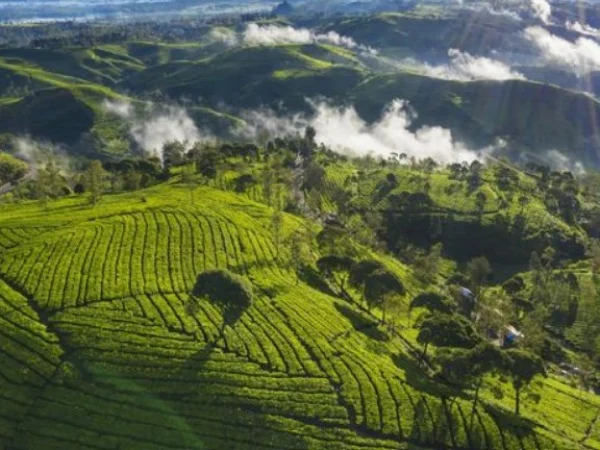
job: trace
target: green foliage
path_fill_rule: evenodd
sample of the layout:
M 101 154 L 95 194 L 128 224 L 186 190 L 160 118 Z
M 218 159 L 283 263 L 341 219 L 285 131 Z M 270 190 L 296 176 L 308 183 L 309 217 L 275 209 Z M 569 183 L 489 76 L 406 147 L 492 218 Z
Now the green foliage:
M 223 269 L 216 269 L 218 270 L 207 271 L 198 275 L 192 294 L 199 298 L 206 297 L 221 309 L 224 319 L 225 324 L 232 325 L 240 318 L 241 314 L 251 306 L 253 295 L 251 285 L 241 277 Z
M 174 141 L 172 142 L 168 142 L 163 145 L 162 151 L 164 166 L 166 170 L 174 166 L 178 166 L 184 163 L 184 159 L 185 147 L 182 142 Z
M 481 340 L 472 325 L 468 320 L 461 316 L 456 314 L 432 313 L 425 317 L 419 325 L 419 332 L 417 338 L 417 342 L 424 346 L 424 356 L 430 344 L 439 347 L 451 347 L 472 348 Z
M 489 262 L 485 256 L 481 256 L 473 259 L 468 262 L 467 267 L 467 274 L 474 285 L 475 290 L 479 290 L 479 288 L 487 282 L 488 278 L 492 272 L 491 267 Z
M 505 352 L 505 359 L 504 366 L 511 378 L 513 387 L 515 391 L 515 414 L 520 415 L 520 395 L 523 388 L 530 384 L 533 379 L 538 375 L 542 375 L 546 376 L 546 371 L 541 358 L 527 351 L 516 349 L 510 349 Z
M 456 306 L 453 302 L 442 295 L 435 292 L 425 292 L 414 297 L 410 304 L 410 309 L 419 308 L 424 308 L 431 312 L 438 312 L 446 314 L 451 314 L 456 310 Z
M 540 412 L 532 405 L 525 409 L 528 422 L 500 422 L 509 403 L 491 397 L 489 389 L 503 384 L 487 375 L 477 403 L 469 391 L 462 395 L 429 377 L 412 357 L 416 336 L 400 295 L 384 295 L 383 305 L 369 314 L 350 299 L 342 301 L 329 291 L 315 289 L 312 278 L 295 278 L 290 266 L 296 252 L 295 231 L 319 226 L 301 217 L 285 216 L 279 259 L 270 227 L 273 210 L 244 196 L 204 186 L 185 185 L 170 181 L 140 191 L 103 196 L 97 208 L 87 208 L 76 195 L 55 200 L 43 214 L 34 202 L 0 204 L 0 277 L 28 295 L 20 295 L 0 283 L 0 348 L 3 354 L 0 389 L 5 414 L 0 421 L 0 443 L 26 448 L 34 441 L 39 448 L 84 448 L 100 434 L 106 446 L 150 449 L 211 447 L 268 448 L 276 441 L 278 448 L 359 449 L 400 448 L 407 445 L 442 448 L 532 449 L 565 441 L 565 449 L 579 441 L 594 418 L 597 400 L 552 379 L 539 390 L 544 405 L 559 405 Z M 422 292 L 409 267 L 389 256 L 354 244 L 359 254 L 382 262 L 368 265 L 394 273 L 412 299 Z M 341 269 L 335 276 L 345 277 L 351 260 L 332 261 L 320 266 Z M 252 282 L 251 302 L 234 302 L 237 296 L 248 300 L 247 279 Z M 201 298 L 191 296 L 199 272 Z M 389 333 L 383 333 L 379 319 L 384 312 Z M 568 418 L 577 409 L 584 412 L 582 421 Z M 69 349 L 68 362 L 59 361 L 64 349 Z M 35 401 L 37 414 L 31 415 L 29 406 Z M 469 411 L 475 409 L 475 419 L 470 424 Z M 115 423 L 126 423 L 116 432 Z M 318 256 L 316 245 L 309 250 Z
M 26 174 L 28 167 L 26 163 L 6 153 L 0 152 L 0 185 L 5 183 L 12 182 L 16 181 L 21 178 Z
M 106 177 L 106 173 L 100 161 L 94 160 L 89 165 L 85 173 L 85 185 L 86 191 L 90 193 L 91 197 L 91 202 L 94 206 L 98 202 L 104 189 L 104 182 Z

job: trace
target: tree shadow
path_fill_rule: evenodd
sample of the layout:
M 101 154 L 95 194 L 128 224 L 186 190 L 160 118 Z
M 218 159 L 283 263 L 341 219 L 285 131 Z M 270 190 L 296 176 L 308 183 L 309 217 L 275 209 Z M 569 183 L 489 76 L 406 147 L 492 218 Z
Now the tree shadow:
M 382 342 L 388 341 L 390 338 L 386 333 L 379 329 L 379 322 L 371 318 L 360 312 L 355 310 L 351 307 L 340 303 L 335 303 L 334 306 L 340 313 L 350 321 L 354 329 L 349 331 L 357 331 L 370 338 L 377 341 Z
M 318 271 L 313 268 L 309 266 L 302 266 L 298 272 L 298 276 L 299 280 L 313 288 L 325 294 L 335 297 L 337 297 L 337 295 L 331 288 Z
M 526 437 L 534 433 L 534 428 L 537 424 L 533 421 L 524 417 L 515 414 L 486 403 L 481 402 L 478 406 L 494 418 L 500 429 L 514 431 L 515 434 L 521 438 Z
M 215 427 L 219 427 L 220 422 L 231 430 L 231 423 L 237 423 L 235 434 L 231 436 L 232 440 L 230 448 L 235 448 L 238 442 L 253 442 L 257 444 L 264 442 L 276 442 L 280 440 L 292 443 L 293 447 L 302 450 L 307 449 L 308 445 L 301 435 L 294 434 L 284 429 L 276 429 L 269 421 L 270 414 L 279 415 L 276 411 L 270 411 L 268 404 L 265 410 L 259 402 L 248 401 L 244 394 L 245 387 L 241 385 L 231 386 L 228 382 L 227 387 L 228 394 L 224 395 L 216 387 L 219 381 L 208 381 L 202 373 L 213 373 L 217 370 L 214 366 L 215 356 L 228 353 L 219 343 L 224 337 L 225 328 L 230 325 L 223 324 L 220 328 L 220 332 L 213 342 L 208 342 L 197 352 L 182 363 L 174 378 L 176 380 L 185 380 L 185 384 L 188 388 L 169 399 L 176 410 L 179 405 L 179 399 L 183 402 L 186 414 L 189 414 L 190 409 L 203 410 L 204 414 L 212 409 L 215 421 L 194 423 L 194 429 L 201 440 L 205 432 L 207 436 L 215 436 Z M 231 402 L 237 396 L 239 401 Z
M 396 366 L 404 372 L 407 384 L 413 388 L 441 398 L 448 398 L 459 397 L 468 398 L 468 396 L 461 391 L 442 384 L 431 379 L 431 377 L 415 359 L 404 353 L 399 353 L 392 356 L 392 360 Z

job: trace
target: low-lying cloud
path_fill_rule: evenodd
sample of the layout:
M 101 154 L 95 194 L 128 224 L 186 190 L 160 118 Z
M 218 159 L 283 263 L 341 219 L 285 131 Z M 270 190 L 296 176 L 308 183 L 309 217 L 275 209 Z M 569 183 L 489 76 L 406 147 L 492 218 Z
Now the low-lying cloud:
M 552 12 L 552 8 L 549 2 L 545 0 L 530 0 L 529 7 L 532 14 L 546 25 L 550 24 L 551 20 Z
M 295 28 L 291 26 L 265 25 L 259 25 L 255 23 L 250 23 L 244 31 L 239 35 L 229 29 L 223 28 L 216 28 L 212 30 L 209 36 L 211 40 L 225 43 L 230 46 L 243 45 L 259 46 L 264 45 L 310 44 L 319 43 L 330 44 L 372 54 L 378 53 L 373 48 L 359 44 L 350 37 L 341 35 L 333 31 L 326 33 L 318 33 L 312 30 L 305 28 Z
M 462 81 L 485 80 L 494 80 L 525 79 L 524 75 L 514 70 L 506 64 L 500 61 L 485 57 L 478 57 L 456 49 L 450 49 L 448 52 L 449 60 L 447 64 L 433 65 L 425 63 L 420 63 L 413 60 L 407 60 L 404 64 L 411 66 L 429 76 L 438 78 Z
M 231 47 L 235 46 L 239 44 L 239 40 L 237 34 L 232 30 L 228 28 L 222 27 L 216 27 L 212 28 L 209 34 L 209 39 L 214 42 L 220 42 L 226 45 Z
M 569 171 L 577 175 L 583 175 L 586 171 L 584 165 L 579 161 L 575 160 L 571 157 L 567 156 L 560 152 L 556 150 L 547 151 L 543 157 L 547 162 L 552 169 L 557 170 L 565 171 Z
M 312 103 L 314 113 L 310 116 L 298 115 L 283 117 L 270 111 L 258 111 L 248 112 L 243 116 L 249 126 L 242 133 L 242 137 L 247 138 L 256 137 L 263 129 L 275 137 L 300 132 L 309 124 L 316 129 L 316 140 L 341 153 L 356 155 L 372 154 L 376 156 L 388 157 L 392 152 L 405 153 L 418 159 L 429 157 L 444 163 L 453 162 L 471 161 L 478 158 L 479 154 L 453 139 L 450 130 L 442 127 L 423 127 L 415 131 L 410 129 L 417 116 L 415 112 L 406 101 L 396 99 L 390 103 L 379 120 L 371 124 L 364 121 L 353 107 L 335 107 L 323 102 Z
M 600 46 L 595 40 L 583 37 L 578 38 L 575 42 L 571 42 L 550 33 L 541 27 L 529 27 L 524 32 L 525 38 L 536 47 L 540 54 L 540 58 L 545 65 L 575 73 L 578 76 L 582 76 L 592 71 L 600 70 Z
M 34 139 L 28 136 L 20 136 L 15 138 L 13 142 L 16 150 L 16 156 L 28 163 L 30 176 L 35 177 L 39 169 L 45 167 L 48 162 L 52 161 L 59 169 L 63 173 L 69 173 L 71 170 L 71 161 L 65 152 L 64 149 L 54 144 Z
M 577 21 L 573 22 L 567 21 L 564 26 L 569 30 L 577 32 L 581 34 L 593 37 L 600 38 L 600 30 L 593 27 L 587 24 L 583 24 Z
M 116 102 L 105 100 L 103 106 L 107 112 L 117 115 L 128 122 L 130 135 L 143 151 L 162 157 L 162 149 L 165 143 L 176 141 L 184 143 L 191 147 L 197 141 L 205 140 L 207 136 L 202 136 L 194 122 L 185 109 L 176 106 L 158 107 L 149 103 L 143 112 L 137 112 L 130 102 Z

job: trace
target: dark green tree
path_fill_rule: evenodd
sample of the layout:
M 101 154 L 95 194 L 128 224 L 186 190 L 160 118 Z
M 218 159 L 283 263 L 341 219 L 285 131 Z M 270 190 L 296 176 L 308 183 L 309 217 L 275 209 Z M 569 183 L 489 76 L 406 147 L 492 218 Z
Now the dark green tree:
M 333 281 L 342 290 L 344 290 L 351 269 L 355 261 L 351 258 L 347 256 L 333 255 L 328 255 L 319 259 L 316 264 L 320 272 L 327 278 Z
M 219 156 L 215 149 L 209 148 L 205 148 L 200 154 L 196 162 L 196 166 L 197 172 L 206 178 L 210 180 L 214 180 L 217 176 L 218 170 Z
M 239 319 L 243 312 L 251 306 L 253 297 L 251 285 L 243 278 L 224 269 L 217 269 L 204 272 L 198 275 L 192 294 L 198 299 L 206 298 L 221 310 L 224 320 L 223 326 L 228 325 L 232 326 Z
M 452 301 L 437 293 L 433 292 L 426 292 L 418 295 L 410 302 L 410 309 L 419 308 L 424 308 L 431 312 L 438 312 L 448 314 L 453 314 L 456 310 L 456 305 Z
M 364 296 L 370 310 L 372 307 L 382 307 L 387 296 L 395 296 L 395 297 L 403 295 L 405 291 L 403 284 L 398 277 L 387 269 L 380 269 L 371 273 L 366 279 L 364 285 Z M 385 323 L 385 308 L 383 311 L 384 315 L 383 319 Z
M 521 392 L 524 388 L 529 385 L 534 378 L 538 375 L 546 376 L 546 371 L 542 359 L 533 353 L 524 350 L 516 349 L 509 349 L 504 352 L 504 369 L 511 379 L 513 387 L 515 391 L 515 414 L 520 415 Z
M 419 325 L 419 332 L 417 336 L 417 342 L 424 346 L 422 357 L 426 356 L 429 344 L 438 347 L 449 347 L 472 348 L 481 341 L 470 321 L 459 315 L 455 314 L 432 313 L 426 316 Z
M 28 169 L 28 165 L 23 161 L 12 156 L 6 153 L 0 152 L 0 186 L 6 183 L 13 182 L 23 177 L 26 173 Z
M 484 377 L 489 374 L 499 372 L 503 366 L 503 356 L 501 350 L 497 347 L 486 342 L 482 342 L 470 349 L 460 348 L 442 348 L 436 353 L 435 361 L 440 368 L 439 372 L 443 379 L 463 389 L 474 390 L 474 397 L 471 411 L 469 427 L 472 429 L 481 387 L 484 381 Z
M 491 267 L 488 260 L 485 256 L 481 256 L 472 259 L 468 262 L 467 267 L 467 274 L 472 282 L 473 288 L 476 294 L 479 294 L 482 286 L 486 283 L 488 278 L 491 273 Z
M 168 169 L 175 166 L 178 166 L 184 163 L 185 148 L 184 144 L 178 141 L 172 141 L 164 144 L 162 150 L 163 162 L 165 169 Z
M 99 160 L 94 160 L 89 165 L 84 175 L 85 185 L 85 189 L 90 195 L 90 201 L 94 206 L 99 201 L 104 190 L 105 182 L 107 174 Z

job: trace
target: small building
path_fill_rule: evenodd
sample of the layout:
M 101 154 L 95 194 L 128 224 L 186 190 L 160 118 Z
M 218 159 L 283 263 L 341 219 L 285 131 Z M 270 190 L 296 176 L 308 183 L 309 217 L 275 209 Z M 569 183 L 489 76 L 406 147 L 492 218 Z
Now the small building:
M 518 330 L 512 325 L 508 325 L 503 328 L 502 342 L 502 346 L 505 347 L 512 346 L 517 342 L 524 337 L 523 333 Z

